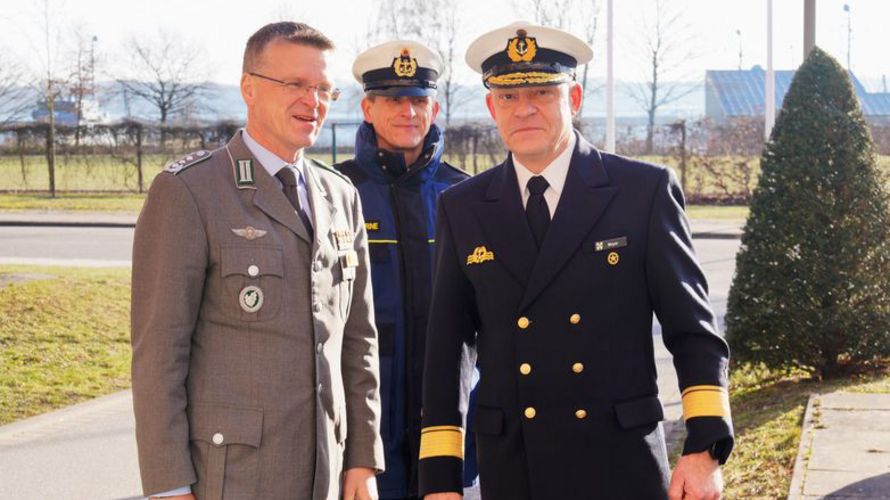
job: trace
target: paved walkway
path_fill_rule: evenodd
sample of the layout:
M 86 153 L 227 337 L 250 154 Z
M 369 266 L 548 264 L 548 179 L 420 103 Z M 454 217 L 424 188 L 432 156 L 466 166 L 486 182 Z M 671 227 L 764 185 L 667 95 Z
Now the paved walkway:
M 799 449 L 788 498 L 793 500 L 828 499 L 890 499 L 890 394 L 870 394 L 837 392 L 829 394 L 811 396 L 806 411 Z
M 72 500 L 119 499 L 142 498 L 138 469 L 130 391 L 124 391 L 88 402 L 0 427 L 0 499 L 37 500 L 63 498 Z M 682 412 L 671 356 L 664 347 L 660 337 L 656 335 L 655 342 L 659 384 L 665 408 L 666 428 L 680 428 L 675 425 Z
M 141 498 L 134 432 L 132 401 L 129 390 L 0 427 L 0 498 L 29 500 L 59 499 L 84 500 Z

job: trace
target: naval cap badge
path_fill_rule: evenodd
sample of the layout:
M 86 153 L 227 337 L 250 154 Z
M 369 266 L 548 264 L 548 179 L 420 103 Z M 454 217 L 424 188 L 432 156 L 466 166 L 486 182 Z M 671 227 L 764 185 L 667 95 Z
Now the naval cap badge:
M 514 62 L 529 62 L 533 61 L 537 52 L 537 46 L 536 39 L 531 37 L 527 37 L 527 32 L 523 29 L 518 29 L 516 37 L 512 38 L 508 41 L 506 52 L 510 60 Z
M 411 78 L 416 74 L 417 66 L 417 59 L 410 56 L 410 50 L 407 48 L 403 48 L 399 57 L 393 59 L 393 69 L 396 75 L 401 78 Z

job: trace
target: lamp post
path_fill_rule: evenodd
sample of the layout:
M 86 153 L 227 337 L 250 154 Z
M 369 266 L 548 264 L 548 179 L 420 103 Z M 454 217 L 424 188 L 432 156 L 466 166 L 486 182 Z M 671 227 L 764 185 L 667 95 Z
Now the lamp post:
M 767 0 L 767 68 L 765 82 L 765 120 L 764 125 L 765 139 L 769 140 L 770 135 L 775 122 L 775 82 L 772 53 L 773 49 L 773 0 Z
M 616 140 L 615 133 L 614 91 L 613 38 L 613 0 L 607 0 L 607 51 L 606 55 L 607 65 L 606 98 L 606 151 L 610 153 L 614 153 Z
M 848 72 L 851 72 L 851 36 L 852 32 L 851 25 L 851 10 L 849 4 L 844 4 L 843 9 L 847 14 L 848 33 L 847 34 L 847 68 Z
M 738 46 L 739 44 L 738 56 L 739 60 L 738 65 L 738 69 L 740 72 L 743 68 L 743 55 L 742 38 L 742 34 L 740 29 L 736 29 L 736 34 L 738 38 Z
M 811 51 L 815 46 L 816 14 L 816 0 L 804 0 L 804 42 L 803 59 L 805 61 Z

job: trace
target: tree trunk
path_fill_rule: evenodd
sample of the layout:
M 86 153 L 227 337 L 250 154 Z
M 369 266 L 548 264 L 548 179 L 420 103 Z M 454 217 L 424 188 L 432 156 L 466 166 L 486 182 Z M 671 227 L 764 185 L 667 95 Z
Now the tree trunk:
M 143 160 L 143 129 L 142 124 L 138 124 L 136 128 L 137 137 L 136 138 L 136 162 L 138 182 L 138 191 L 140 194 L 144 193 Z
M 46 152 L 49 182 L 49 188 L 51 197 L 56 199 L 55 168 L 55 127 L 54 104 L 54 97 L 52 94 L 52 83 L 48 81 L 47 105 L 49 113 L 49 118 L 47 136 Z
M 20 130 L 16 130 L 16 142 L 19 155 L 20 164 L 23 186 L 27 189 L 27 172 L 24 155 L 24 139 Z
M 823 348 L 822 355 L 823 360 L 822 365 L 819 369 L 820 377 L 823 379 L 831 379 L 837 377 L 839 373 L 838 354 L 834 349 L 827 348 Z

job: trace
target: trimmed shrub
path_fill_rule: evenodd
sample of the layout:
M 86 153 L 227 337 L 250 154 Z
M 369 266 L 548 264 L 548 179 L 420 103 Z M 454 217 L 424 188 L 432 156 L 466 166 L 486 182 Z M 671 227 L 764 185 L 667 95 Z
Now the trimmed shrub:
M 761 159 L 762 173 L 754 193 L 736 265 L 736 274 L 728 297 L 727 334 L 736 361 L 762 362 L 773 368 L 802 368 L 823 377 L 836 376 L 842 363 L 860 361 L 890 354 L 890 249 L 887 183 L 877 167 L 871 138 L 846 71 L 829 55 L 816 47 L 796 73 Z

